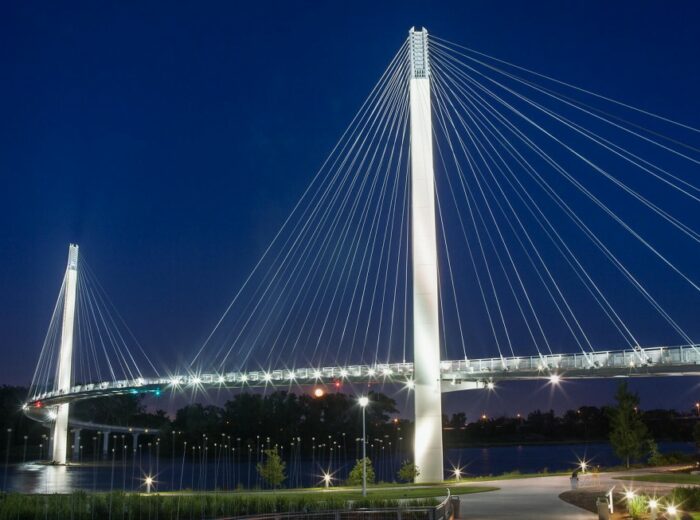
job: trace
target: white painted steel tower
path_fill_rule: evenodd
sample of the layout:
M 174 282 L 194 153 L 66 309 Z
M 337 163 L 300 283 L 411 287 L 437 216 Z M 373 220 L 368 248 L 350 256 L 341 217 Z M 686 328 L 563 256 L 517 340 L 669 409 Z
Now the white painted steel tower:
M 435 181 L 434 177 L 431 108 L 431 92 L 427 29 L 418 30 L 414 28 L 409 31 L 409 41 L 411 69 L 410 87 L 411 147 L 412 239 L 415 408 L 415 436 L 414 445 L 415 463 L 420 471 L 417 482 L 438 482 L 444 479 L 443 466 L 442 418 L 440 375 L 440 344 L 436 225 L 435 210 Z
M 59 357 L 59 363 L 57 368 L 56 389 L 60 392 L 68 392 L 71 385 L 74 324 L 76 299 L 78 266 L 78 245 L 70 244 L 69 248 L 68 263 L 65 276 L 63 316 L 61 342 Z M 67 458 L 69 403 L 59 404 L 53 428 L 53 462 L 60 464 L 66 464 Z

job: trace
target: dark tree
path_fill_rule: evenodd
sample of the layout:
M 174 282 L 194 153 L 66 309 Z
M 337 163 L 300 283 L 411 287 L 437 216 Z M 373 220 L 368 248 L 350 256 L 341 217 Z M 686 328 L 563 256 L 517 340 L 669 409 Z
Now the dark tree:
M 610 409 L 610 441 L 616 454 L 624 461 L 629 469 L 631 458 L 639 458 L 644 455 L 650 445 L 651 438 L 638 410 L 639 404 L 638 395 L 629 391 L 627 382 L 620 382 L 615 397 L 617 405 Z

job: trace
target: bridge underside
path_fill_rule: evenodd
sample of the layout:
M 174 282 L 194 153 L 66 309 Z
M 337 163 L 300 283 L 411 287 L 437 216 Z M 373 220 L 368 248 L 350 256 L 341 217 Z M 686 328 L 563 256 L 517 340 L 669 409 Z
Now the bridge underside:
M 440 365 L 442 393 L 487 387 L 493 383 L 510 380 L 551 380 L 553 376 L 568 379 L 588 379 L 665 376 L 700 376 L 700 349 L 696 345 L 571 354 L 468 360 L 442 361 Z M 146 378 L 75 385 L 66 393 L 48 392 L 33 396 L 24 406 L 25 412 L 32 418 L 43 421 L 52 420 L 52 412 L 58 404 L 87 399 L 117 395 L 151 393 L 158 395 L 167 391 L 201 390 L 226 388 L 237 389 L 275 387 L 291 389 L 306 386 L 332 383 L 338 381 L 354 384 L 378 383 L 404 385 L 410 390 L 413 386 L 413 363 L 397 363 L 393 364 L 365 365 L 222 373 L 194 373 L 163 378 Z

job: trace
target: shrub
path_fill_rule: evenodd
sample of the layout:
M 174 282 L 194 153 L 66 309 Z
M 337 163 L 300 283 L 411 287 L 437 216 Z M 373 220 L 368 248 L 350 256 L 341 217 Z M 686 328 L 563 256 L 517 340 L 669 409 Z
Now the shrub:
M 362 480 L 363 468 L 362 459 L 357 460 L 355 465 L 348 475 L 347 484 L 353 486 L 358 486 L 362 485 Z M 375 473 L 370 459 L 366 457 L 366 480 L 368 485 L 375 482 Z
M 642 518 L 646 514 L 647 510 L 647 498 L 644 496 L 636 496 L 627 500 L 627 509 L 629 514 L 634 520 Z
M 700 510 L 700 487 L 678 487 L 673 489 L 668 498 L 670 502 L 681 505 L 686 510 Z
M 413 463 L 409 461 L 405 461 L 399 470 L 397 474 L 399 480 L 406 482 L 414 482 L 416 478 L 420 475 L 420 471 L 418 467 Z

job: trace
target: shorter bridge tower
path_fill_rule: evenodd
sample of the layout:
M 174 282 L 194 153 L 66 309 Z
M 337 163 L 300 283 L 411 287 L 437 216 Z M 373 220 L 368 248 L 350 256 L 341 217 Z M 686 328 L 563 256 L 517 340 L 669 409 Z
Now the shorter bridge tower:
M 78 245 L 70 244 L 69 249 L 68 262 L 64 281 L 65 285 L 64 290 L 63 315 L 59 360 L 55 383 L 55 390 L 62 392 L 68 392 L 71 388 L 73 344 L 78 270 Z M 53 435 L 52 458 L 54 463 L 61 464 L 66 464 L 67 458 L 69 403 L 58 404 L 55 422 L 53 426 Z

